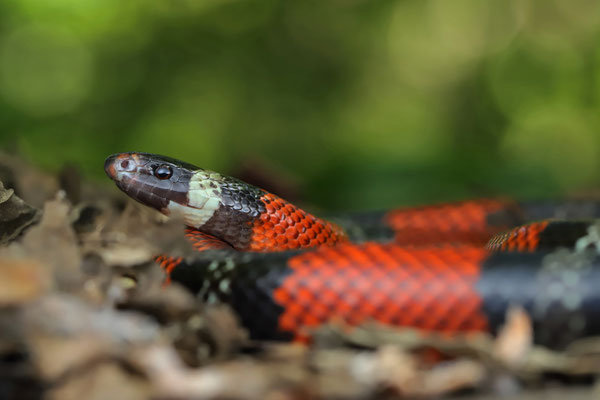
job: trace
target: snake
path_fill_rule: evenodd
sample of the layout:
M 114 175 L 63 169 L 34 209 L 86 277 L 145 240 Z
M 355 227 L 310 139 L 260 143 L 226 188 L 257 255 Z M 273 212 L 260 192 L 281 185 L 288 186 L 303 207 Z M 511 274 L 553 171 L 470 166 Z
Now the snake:
M 505 199 L 480 199 L 320 218 L 270 192 L 237 179 L 162 155 L 136 152 L 109 155 L 104 164 L 105 173 L 127 196 L 172 218 L 180 219 L 185 225 L 183 233 L 198 252 L 195 259 L 171 254 L 156 256 L 156 261 L 164 268 L 167 282 L 178 282 L 206 302 L 228 304 L 248 331 L 252 339 L 309 342 L 316 329 L 334 321 L 353 327 L 369 322 L 450 337 L 482 333 L 497 335 L 506 323 L 508 310 L 520 306 L 532 321 L 534 343 L 553 349 L 564 349 L 579 339 L 600 335 L 600 258 L 598 251 L 600 228 L 591 218 L 600 215 L 600 203 L 593 200 L 534 202 L 517 202 Z

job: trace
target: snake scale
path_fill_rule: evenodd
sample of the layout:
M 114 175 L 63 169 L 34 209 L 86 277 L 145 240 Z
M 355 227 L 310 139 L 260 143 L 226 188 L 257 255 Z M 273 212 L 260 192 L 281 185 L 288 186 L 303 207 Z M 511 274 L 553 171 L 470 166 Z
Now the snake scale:
M 503 200 L 486 199 L 321 219 L 271 193 L 236 179 L 167 157 L 153 154 L 132 152 L 112 155 L 105 162 L 105 172 L 127 196 L 172 217 L 180 218 L 186 226 L 184 234 L 202 255 L 226 252 L 230 257 L 200 257 L 192 261 L 173 255 L 156 256 L 170 280 L 178 282 L 205 300 L 224 302 L 231 306 L 253 339 L 309 341 L 311 330 L 333 320 L 340 320 L 353 327 L 367 321 L 451 335 L 485 332 L 496 334 L 504 322 L 509 308 L 518 304 L 529 314 L 533 325 L 535 343 L 560 350 L 577 339 L 600 334 L 600 259 L 597 252 L 598 228 L 591 218 L 600 216 L 600 203 L 589 201 L 522 203 Z

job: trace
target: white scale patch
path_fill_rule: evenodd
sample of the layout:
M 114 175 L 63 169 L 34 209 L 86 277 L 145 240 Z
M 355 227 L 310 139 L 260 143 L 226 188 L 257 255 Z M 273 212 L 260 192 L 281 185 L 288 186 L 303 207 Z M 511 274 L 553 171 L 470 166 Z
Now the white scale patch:
M 593 225 L 589 226 L 588 231 L 586 236 L 579 238 L 575 244 L 575 250 L 579 252 L 585 251 L 588 248 L 594 248 L 598 254 L 600 251 L 600 223 L 594 223 Z
M 181 218 L 187 226 L 197 228 L 201 228 L 214 214 L 218 209 L 221 203 L 221 194 L 219 182 L 222 178 L 220 174 L 210 171 L 198 171 L 192 177 L 189 183 L 188 200 L 188 205 L 183 205 L 170 201 L 167 207 L 168 213 L 171 217 Z

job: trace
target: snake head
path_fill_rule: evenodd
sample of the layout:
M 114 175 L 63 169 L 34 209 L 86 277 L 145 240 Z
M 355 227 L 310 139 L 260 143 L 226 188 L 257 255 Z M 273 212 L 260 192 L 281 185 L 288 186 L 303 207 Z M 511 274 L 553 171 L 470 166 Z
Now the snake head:
M 121 190 L 132 198 L 169 216 L 179 218 L 188 226 L 215 237 L 238 250 L 251 251 L 279 251 L 324 245 L 332 245 L 346 238 L 341 229 L 326 221 L 321 220 L 291 204 L 275 195 L 237 179 L 199 168 L 192 165 L 168 157 L 145 153 L 121 153 L 109 156 L 105 162 L 105 171 Z
M 169 157 L 146 153 L 131 152 L 114 154 L 108 157 L 105 162 L 104 167 L 106 174 L 115 182 L 118 187 L 130 197 L 143 204 L 153 208 L 166 215 L 183 219 L 186 225 L 194 227 L 200 227 L 209 219 L 220 204 L 220 197 L 218 191 L 210 189 L 219 187 L 216 182 L 221 176 L 187 163 Z

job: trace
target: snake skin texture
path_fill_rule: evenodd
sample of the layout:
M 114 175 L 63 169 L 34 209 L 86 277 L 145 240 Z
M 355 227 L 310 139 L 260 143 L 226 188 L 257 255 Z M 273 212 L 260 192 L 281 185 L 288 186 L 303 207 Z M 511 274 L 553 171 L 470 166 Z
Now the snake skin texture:
M 586 235 L 593 223 L 586 221 L 542 221 L 534 223 L 523 225 L 494 236 L 488 243 L 486 247 L 490 250 L 497 251 L 513 251 L 528 252 L 544 250 L 552 250 L 560 247 L 573 248 L 578 240 Z
M 384 222 L 395 233 L 394 242 L 399 244 L 415 246 L 439 243 L 450 243 L 480 245 L 485 245 L 491 236 L 514 226 L 524 220 L 516 204 L 508 201 L 491 199 L 480 199 L 461 202 L 389 211 L 384 218 Z
M 115 181 L 118 187 L 132 198 L 165 214 L 178 216 L 190 227 L 203 234 L 207 234 L 240 251 L 268 252 L 333 245 L 347 240 L 347 235 L 341 228 L 330 222 L 320 219 L 275 195 L 231 177 L 226 176 L 166 157 L 143 153 L 121 153 L 109 157 L 104 164 L 108 176 Z
M 361 245 L 345 245 L 299 253 L 250 254 L 221 261 L 182 262 L 171 273 L 171 278 L 195 292 L 206 301 L 218 301 L 230 304 L 254 339 L 309 341 L 312 331 L 327 322 L 340 321 L 352 326 L 371 320 L 390 326 L 417 328 L 424 333 L 433 332 L 450 336 L 484 332 L 496 334 L 504 322 L 509 307 L 521 305 L 532 318 L 536 343 L 560 350 L 577 338 L 600 334 L 600 292 L 596 289 L 600 279 L 600 258 L 594 253 L 582 252 L 491 253 L 478 247 L 467 246 L 439 249 L 410 249 L 394 244 L 365 243 Z
M 228 249 L 232 248 L 225 242 L 211 235 L 202 232 L 192 228 L 185 228 L 185 236 L 196 250 L 200 252 L 209 250 Z
M 561 204 L 544 203 L 537 209 L 533 203 L 517 203 L 505 200 L 485 199 L 332 218 L 332 222 L 314 216 L 277 196 L 243 182 L 166 157 L 143 153 L 123 153 L 109 157 L 105 164 L 106 173 L 132 198 L 169 215 L 182 217 L 187 226 L 185 235 L 199 252 L 196 259 L 160 255 L 155 259 L 164 268 L 168 281 L 175 281 L 190 289 L 207 302 L 223 302 L 230 304 L 253 339 L 310 341 L 313 330 L 335 320 L 352 326 L 372 321 L 389 326 L 415 328 L 424 334 L 431 333 L 452 336 L 484 332 L 496 334 L 503 324 L 509 307 L 521 306 L 532 319 L 535 343 L 561 350 L 577 339 L 600 334 L 600 259 L 598 253 L 600 230 L 593 221 L 568 221 L 546 220 L 528 223 L 537 218 L 588 218 L 600 216 L 600 202 L 576 201 Z M 214 250 L 208 260 L 206 250 Z
M 265 212 L 256 219 L 253 225 L 253 241 L 247 250 L 260 252 L 271 251 L 280 251 L 321 246 L 335 244 L 346 240 L 346 235 L 338 226 L 317 218 L 286 201 L 270 193 L 265 193 L 259 200 L 265 204 Z

